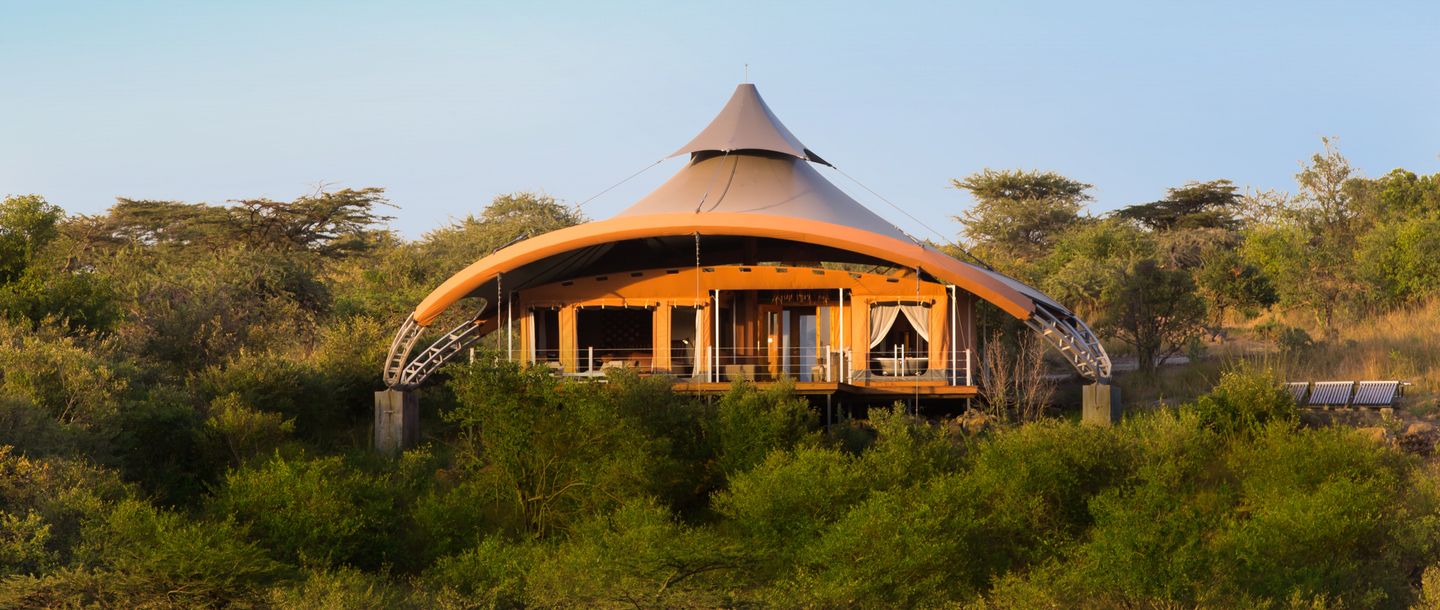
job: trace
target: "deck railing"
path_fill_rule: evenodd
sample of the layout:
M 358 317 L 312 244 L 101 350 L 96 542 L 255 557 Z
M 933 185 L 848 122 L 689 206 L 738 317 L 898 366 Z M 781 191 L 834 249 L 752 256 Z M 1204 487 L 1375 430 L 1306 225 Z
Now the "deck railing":
M 677 348 L 672 348 L 669 367 L 658 368 L 654 348 L 601 348 L 585 347 L 565 353 L 561 350 L 534 350 L 534 358 L 537 363 L 549 366 L 559 374 L 569 377 L 602 377 L 611 370 L 622 368 L 638 370 L 642 374 L 669 373 L 681 378 L 703 382 L 722 383 L 740 379 L 769 382 L 785 374 L 801 382 L 851 382 L 853 364 L 850 354 L 826 348 L 785 348 L 770 350 L 711 348 L 698 354 Z M 941 380 L 950 385 L 973 386 L 972 350 L 957 350 L 954 364 L 948 369 L 932 371 L 927 352 L 908 352 L 902 345 L 890 350 L 871 352 L 864 371 L 868 371 L 867 379 L 873 381 L 920 379 Z M 571 367 L 564 366 L 565 361 L 576 363 Z

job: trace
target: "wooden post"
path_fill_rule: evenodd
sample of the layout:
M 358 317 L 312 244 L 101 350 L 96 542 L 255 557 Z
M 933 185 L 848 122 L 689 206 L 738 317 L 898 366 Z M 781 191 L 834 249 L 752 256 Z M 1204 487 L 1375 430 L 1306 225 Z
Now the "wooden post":
M 374 451 L 383 455 L 394 455 L 398 452 L 416 447 L 419 442 L 419 419 L 418 396 L 412 392 L 395 390 L 375 391 Z
M 559 311 L 558 320 L 560 339 L 558 344 L 560 349 L 559 358 L 564 373 L 576 373 L 581 372 L 580 364 L 582 359 L 579 350 L 577 332 L 578 327 L 577 322 L 578 314 L 576 306 L 572 304 L 563 306 Z
M 673 371 L 672 360 L 672 305 L 665 301 L 661 301 L 653 311 L 652 321 L 653 327 L 652 336 L 653 340 L 652 365 L 652 372 L 669 373 Z
M 833 419 L 833 413 L 832 404 L 833 394 L 826 393 L 826 438 L 833 438 L 831 434 L 831 427 Z

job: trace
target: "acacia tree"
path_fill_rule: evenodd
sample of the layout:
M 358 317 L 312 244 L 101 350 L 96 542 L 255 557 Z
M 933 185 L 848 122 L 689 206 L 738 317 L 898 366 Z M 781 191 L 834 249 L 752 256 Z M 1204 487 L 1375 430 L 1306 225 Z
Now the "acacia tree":
M 1287 305 L 1302 305 L 1311 309 L 1320 325 L 1332 336 L 1336 334 L 1336 314 L 1356 291 L 1354 256 L 1357 244 L 1356 225 L 1357 212 L 1353 182 L 1359 171 L 1340 155 L 1331 138 L 1323 138 L 1324 151 L 1315 153 L 1296 176 L 1299 193 L 1274 214 L 1272 222 L 1254 227 L 1247 236 L 1241 253 L 1275 280 L 1280 302 Z
M 975 205 L 952 218 L 962 223 L 962 236 L 972 246 L 1000 256 L 1021 261 L 1031 261 L 1048 254 L 1062 233 L 1086 220 L 1081 214 L 1092 197 L 1088 192 L 1094 185 L 1073 180 L 1056 172 L 1014 169 L 997 171 L 987 168 L 963 178 L 951 180 L 951 188 L 968 191 L 975 200 Z
M 1106 289 L 1103 298 L 1107 314 L 1101 325 L 1102 333 L 1128 343 L 1135 348 L 1140 370 L 1152 374 L 1161 362 L 1178 353 L 1203 332 L 1206 312 L 1205 302 L 1196 294 L 1196 286 L 1190 272 L 1163 268 L 1155 259 L 1143 259 L 1132 263 L 1120 271 L 1116 281 Z
M 1216 329 L 1223 326 L 1226 310 L 1236 307 L 1247 308 L 1269 307 L 1278 302 L 1278 295 L 1270 280 L 1256 265 L 1246 263 L 1236 251 L 1223 250 L 1212 252 L 1206 257 L 1197 276 L 1199 286 L 1214 308 L 1214 322 Z
M 1295 176 L 1299 191 L 1294 202 L 1313 233 L 1327 240 L 1347 246 L 1352 244 L 1354 237 L 1354 221 L 1358 213 L 1355 189 L 1346 187 L 1351 180 L 1361 176 L 1360 170 L 1352 166 L 1346 158 L 1341 155 L 1332 137 L 1322 137 L 1324 150 L 1313 154 L 1309 163 L 1301 162 L 1302 168 Z
M 1130 206 L 1113 212 L 1115 217 L 1131 221 L 1151 230 L 1164 231 L 1187 229 L 1232 229 L 1235 225 L 1232 209 L 1237 206 L 1240 198 L 1233 183 L 1228 180 L 1216 180 L 1207 182 L 1188 182 L 1180 188 L 1167 188 L 1168 197 L 1151 203 Z

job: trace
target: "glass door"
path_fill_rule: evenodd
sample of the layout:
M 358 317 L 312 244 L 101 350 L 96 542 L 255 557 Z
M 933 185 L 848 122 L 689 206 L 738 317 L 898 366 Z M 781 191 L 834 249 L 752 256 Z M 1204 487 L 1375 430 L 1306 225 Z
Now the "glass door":
M 817 325 L 817 317 L 815 307 L 798 309 L 792 313 L 796 314 L 795 335 L 797 377 L 798 381 L 819 381 L 824 378 L 817 379 L 814 371 L 818 363 L 819 347 Z

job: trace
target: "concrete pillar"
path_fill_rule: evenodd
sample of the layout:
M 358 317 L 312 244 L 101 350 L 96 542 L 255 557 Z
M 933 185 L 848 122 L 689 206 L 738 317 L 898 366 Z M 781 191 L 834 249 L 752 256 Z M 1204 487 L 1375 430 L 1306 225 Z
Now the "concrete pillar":
M 385 455 L 393 455 L 403 450 L 414 448 L 419 443 L 419 417 L 418 396 L 412 392 L 393 390 L 375 392 L 374 448 L 377 453 Z
M 1095 384 L 1082 387 L 1083 403 L 1082 422 L 1109 425 L 1120 420 L 1121 413 L 1120 389 L 1106 384 Z

